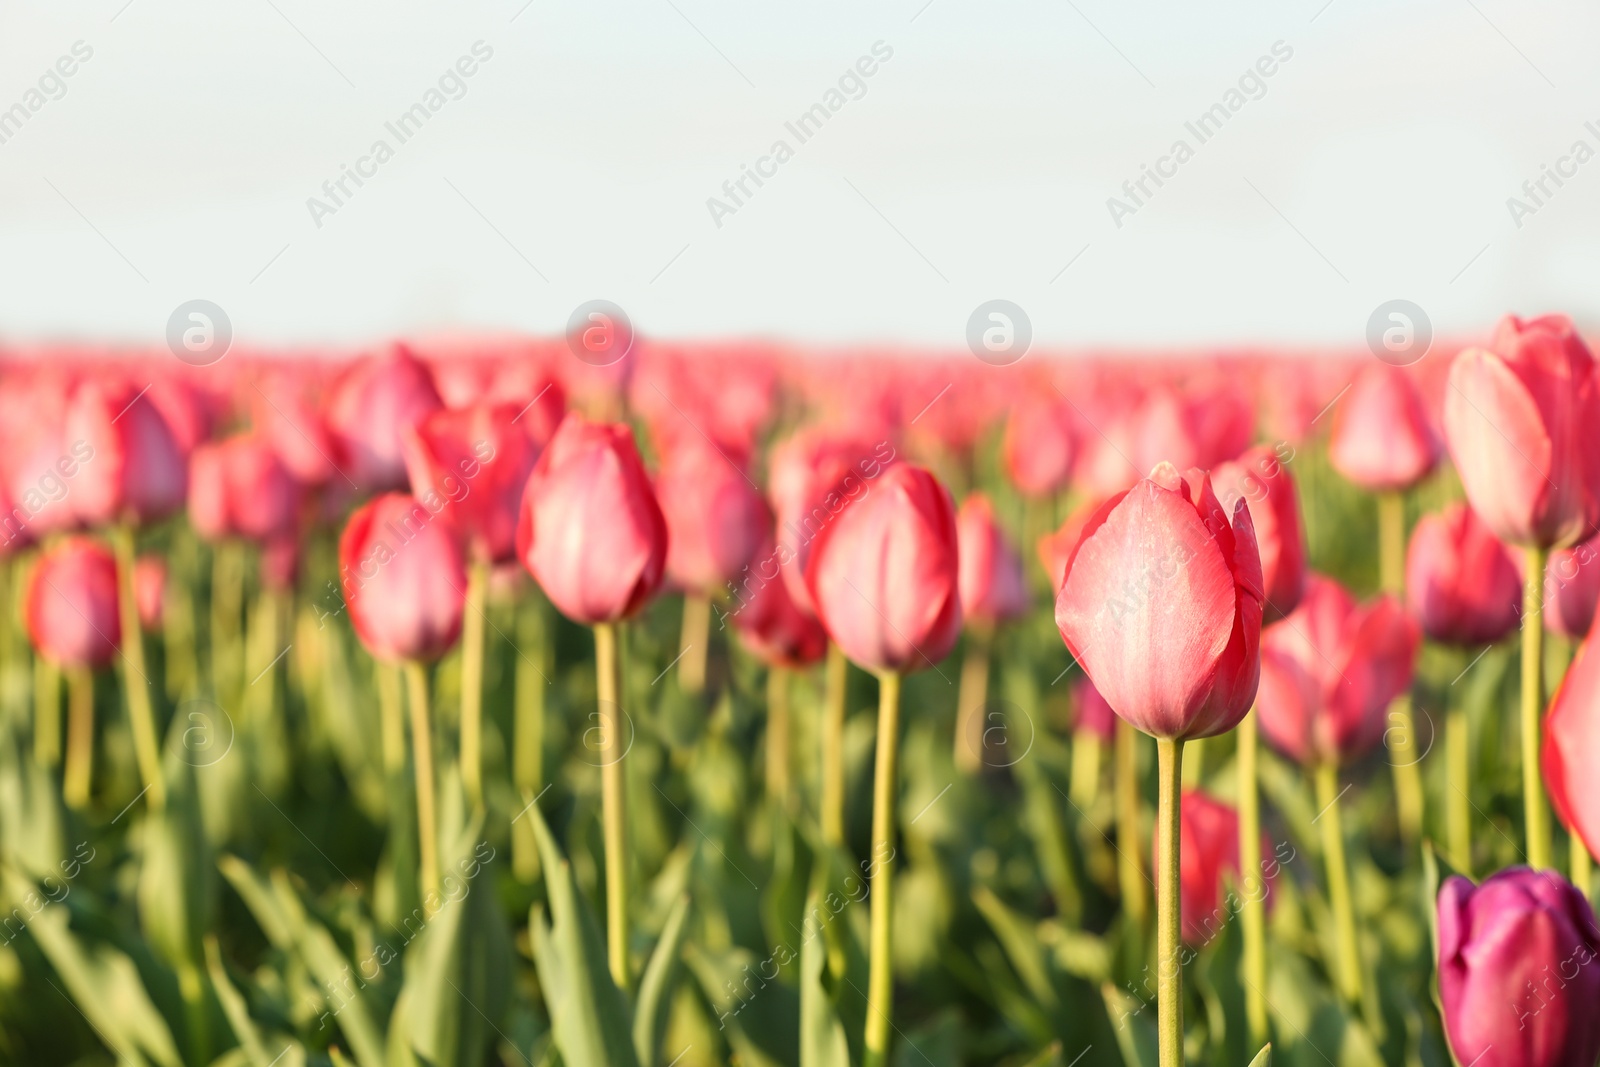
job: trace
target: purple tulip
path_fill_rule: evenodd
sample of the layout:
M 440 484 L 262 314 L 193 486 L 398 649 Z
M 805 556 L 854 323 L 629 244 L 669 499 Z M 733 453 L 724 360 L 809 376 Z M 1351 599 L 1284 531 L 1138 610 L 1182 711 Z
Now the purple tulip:
M 1446 880 L 1438 899 L 1439 989 L 1446 1033 L 1458 1063 L 1478 1067 L 1592 1067 L 1600 1053 L 1600 933 L 1590 904 L 1574 886 L 1553 872 L 1517 867 L 1498 872 L 1477 886 L 1457 875 Z

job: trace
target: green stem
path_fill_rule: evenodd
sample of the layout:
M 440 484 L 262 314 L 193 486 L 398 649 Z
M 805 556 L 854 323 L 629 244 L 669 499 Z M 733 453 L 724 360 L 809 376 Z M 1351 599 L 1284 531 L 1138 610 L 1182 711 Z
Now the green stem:
M 513 736 L 513 782 L 525 806 L 534 802 L 543 786 L 543 761 L 547 654 L 543 604 L 535 592 L 521 608 L 518 623 L 518 640 L 521 650 L 515 665 L 515 716 Z M 535 882 L 539 872 L 539 859 L 532 818 L 517 818 L 512 827 L 512 865 L 516 878 L 525 883 Z
M 86 666 L 74 665 L 65 669 L 69 698 L 66 756 L 63 780 L 63 796 L 68 808 L 81 811 L 88 807 L 91 791 L 94 733 L 94 684 L 92 672 Z
M 680 634 L 680 659 L 678 676 L 680 688 L 684 693 L 693 695 L 703 692 L 706 680 L 711 614 L 710 600 L 706 596 L 691 593 L 685 596 Z
M 1351 1007 L 1359 1006 L 1362 998 L 1362 975 L 1347 860 L 1338 800 L 1338 767 L 1329 760 L 1315 769 L 1315 782 L 1322 842 L 1327 872 L 1328 889 L 1336 927 L 1338 962 L 1336 981 L 1341 995 Z
M 46 768 L 55 768 L 61 757 L 60 669 L 44 656 L 36 654 L 34 660 L 34 758 L 39 765 Z
M 483 805 L 483 793 L 481 771 L 481 729 L 485 643 L 485 606 L 490 566 L 486 560 L 474 559 L 469 568 L 465 607 L 463 618 L 460 733 L 460 758 L 462 782 L 469 801 L 475 808 Z
M 1447 782 L 1446 795 L 1446 838 L 1452 861 L 1458 872 L 1471 877 L 1472 866 L 1470 791 L 1470 737 L 1468 719 L 1464 708 L 1453 706 L 1447 711 L 1445 733 Z
M 781 666 L 769 667 L 767 681 L 766 782 L 768 794 L 775 810 L 791 811 L 790 764 L 790 670 Z
M 887 671 L 880 675 L 880 701 L 875 761 L 870 890 L 869 959 L 864 1067 L 882 1067 L 887 1063 L 892 1020 L 893 999 L 892 944 L 893 866 L 898 764 L 898 747 L 901 679 L 897 672 Z
M 1527 547 L 1525 551 L 1525 577 L 1523 594 L 1520 727 L 1527 859 L 1529 866 L 1536 870 L 1550 868 L 1552 859 L 1549 814 L 1543 791 L 1540 762 L 1540 722 L 1544 701 L 1542 672 L 1543 662 L 1543 592 L 1546 552 L 1542 547 Z
M 602 807 L 606 881 L 607 944 L 609 969 L 615 985 L 625 993 L 631 989 L 628 925 L 629 905 L 629 856 L 626 793 L 625 759 L 627 748 L 620 705 L 618 701 L 620 670 L 617 623 L 602 623 L 594 625 L 597 671 L 598 719 L 602 737 Z
M 244 561 L 241 547 L 234 542 L 226 541 L 214 546 L 211 586 L 211 627 L 210 660 L 213 691 L 219 697 L 236 695 L 240 672 L 238 656 L 243 606 Z
M 991 653 L 992 629 L 985 624 L 975 623 L 969 627 L 958 689 L 957 723 L 954 741 L 953 758 L 956 769 L 965 774 L 976 773 L 982 765 L 985 728 L 984 717 Z
M 405 728 L 401 681 L 398 668 L 391 663 L 380 661 L 375 664 L 376 686 L 378 692 L 381 718 L 381 741 L 383 762 L 386 774 L 396 775 L 404 773 L 406 759 L 405 750 Z
M 404 665 L 408 689 L 416 782 L 419 838 L 420 881 L 425 915 L 432 917 L 442 902 L 437 846 L 437 826 L 431 718 L 429 712 L 429 684 L 427 668 L 422 662 L 407 660 Z
M 1142 930 L 1147 911 L 1145 888 L 1146 879 L 1141 866 L 1141 840 L 1138 759 L 1138 731 L 1118 717 L 1115 736 L 1114 789 L 1117 820 L 1117 840 L 1119 888 L 1123 907 L 1130 925 Z
M 1420 841 L 1423 822 L 1423 797 L 1411 702 L 1408 694 L 1402 694 L 1391 703 L 1388 714 L 1392 727 L 1385 736 L 1393 739 L 1389 746 L 1395 786 L 1397 814 L 1401 838 L 1408 846 Z M 1379 522 L 1379 561 L 1381 590 L 1403 598 L 1406 533 L 1403 497 L 1398 491 L 1381 493 L 1378 500 Z
M 845 844 L 844 822 L 845 788 L 843 739 L 847 698 L 848 662 L 838 645 L 830 642 L 827 654 L 825 700 L 820 741 L 821 753 L 820 826 L 823 842 L 841 847 Z
M 129 523 L 114 526 L 113 533 L 118 573 L 123 679 L 132 729 L 136 759 L 147 791 L 149 808 L 159 811 L 165 807 L 165 785 L 161 772 L 159 748 L 145 660 L 143 638 L 134 591 L 133 572 L 135 560 L 134 529 Z
M 1180 842 L 1183 741 L 1158 737 L 1157 890 L 1158 1051 L 1160 1067 L 1183 1067 L 1183 986 L 1181 926 L 1181 867 Z
M 1074 808 L 1081 812 L 1088 812 L 1099 790 L 1102 742 L 1099 736 L 1088 730 L 1081 729 L 1073 732 L 1072 741 L 1069 798 Z
M 1241 925 L 1243 940 L 1242 970 L 1245 981 L 1245 1002 L 1250 1047 L 1259 1048 L 1269 1040 L 1267 1005 L 1265 997 L 1266 971 L 1265 927 L 1265 886 L 1261 852 L 1260 803 L 1257 768 L 1259 740 L 1257 711 L 1253 708 L 1237 729 L 1237 750 L 1236 763 L 1239 824 L 1239 853 L 1242 886 Z

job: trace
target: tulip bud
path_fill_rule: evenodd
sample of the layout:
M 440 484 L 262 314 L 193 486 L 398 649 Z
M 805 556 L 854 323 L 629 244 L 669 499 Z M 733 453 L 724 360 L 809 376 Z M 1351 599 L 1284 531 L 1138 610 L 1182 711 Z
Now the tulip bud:
M 1008 476 L 1022 493 L 1031 497 L 1045 497 L 1064 489 L 1070 480 L 1077 447 L 1068 409 L 1062 403 L 1019 398 L 1007 423 L 1002 444 L 1002 456 Z
M 363 491 L 372 492 L 401 489 L 408 483 L 402 447 L 403 432 L 443 406 L 428 368 L 403 345 L 396 345 L 386 356 L 363 358 L 345 371 L 328 396 L 325 413 L 327 427 L 341 454 L 345 472 Z
M 25 622 L 30 639 L 38 653 L 58 665 L 98 668 L 109 665 L 120 647 L 121 636 L 116 565 L 112 553 L 97 541 L 83 536 L 68 536 L 42 553 L 33 569 L 25 597 Z
M 1470 349 L 1457 356 L 1451 367 L 1444 411 L 1445 432 L 1469 502 L 1497 538 L 1509 544 L 1547 548 L 1567 547 L 1594 534 L 1600 519 L 1600 391 L 1594 359 L 1566 316 L 1554 315 L 1526 321 L 1510 315 L 1501 322 L 1488 349 Z
M 432 512 L 414 497 L 392 492 L 376 498 L 352 513 L 338 543 L 343 592 L 353 629 L 366 647 L 377 659 L 426 661 L 438 658 L 454 645 L 461 631 L 467 577 L 459 535 L 445 518 Z
M 1237 901 L 1230 905 L 1223 898 L 1224 879 L 1233 881 L 1241 891 L 1266 896 L 1270 891 L 1270 880 L 1257 871 L 1247 880 L 1241 878 L 1239 851 L 1239 821 L 1236 809 L 1198 790 L 1187 790 L 1182 793 L 1180 821 L 1180 879 L 1182 934 L 1185 944 L 1201 947 L 1215 938 L 1237 908 Z M 1271 855 L 1270 840 L 1262 834 L 1262 855 Z M 1152 871 L 1159 870 L 1160 857 L 1157 851 L 1152 862 Z
M 902 462 L 888 467 L 867 489 L 846 503 L 816 537 L 804 576 L 822 624 L 847 657 L 866 670 L 903 672 L 933 666 L 951 650 L 959 635 L 962 619 L 958 579 L 958 554 L 954 509 L 948 492 L 929 471 Z
M 1544 614 L 1547 628 L 1571 638 L 1581 639 L 1589 633 L 1600 598 L 1600 538 L 1593 538 L 1571 548 L 1552 551 L 1546 568 Z
M 240 434 L 220 442 L 199 445 L 190 458 L 189 505 L 190 522 L 203 537 L 213 540 L 236 536 L 259 542 L 285 537 L 295 532 L 300 498 L 300 488 L 266 438 L 253 434 Z
M 734 606 L 729 616 L 746 648 L 769 665 L 797 668 L 822 660 L 827 648 L 827 634 L 815 617 L 795 606 L 780 575 L 775 547 L 769 542 L 755 556 L 755 560 L 735 589 Z
M 167 577 L 166 563 L 160 556 L 144 555 L 137 559 L 133 574 L 134 594 L 141 626 L 144 630 L 153 632 L 162 629 Z
M 1300 601 L 1305 584 L 1306 554 L 1295 484 L 1273 447 L 1261 444 L 1235 461 L 1220 464 L 1211 474 L 1216 493 L 1225 507 L 1230 508 L 1241 498 L 1247 501 L 1261 563 L 1264 593 L 1264 621 L 1273 622 L 1293 611 Z
M 668 531 L 666 573 L 673 586 L 696 595 L 709 595 L 733 580 L 750 561 L 764 540 L 771 538 L 771 518 L 764 498 L 736 462 L 709 444 L 685 439 L 668 452 L 654 485 Z
M 1284 754 L 1304 764 L 1348 762 L 1368 751 L 1382 739 L 1386 726 L 1385 711 L 1390 701 L 1408 689 L 1420 640 L 1419 628 L 1393 596 L 1385 594 L 1360 607 L 1340 584 L 1312 573 L 1300 606 L 1290 616 L 1264 630 L 1261 643 L 1260 728 L 1269 741 Z
M 1577 652 L 1551 702 L 1545 721 L 1541 759 L 1545 784 L 1555 810 L 1562 823 L 1581 838 L 1592 854 L 1600 844 L 1600 791 L 1590 776 L 1600 760 L 1600 630 L 1591 629 Z
M 885 441 L 874 447 L 865 442 L 820 429 L 803 430 L 775 447 L 770 460 L 770 494 L 775 512 L 780 564 L 792 601 L 803 610 L 815 611 L 805 577 L 808 562 L 818 536 L 851 500 L 870 490 L 870 484 L 895 457 L 895 450 Z
M 1375 362 L 1356 375 L 1346 394 L 1337 402 L 1329 444 L 1329 461 L 1344 478 L 1372 492 L 1403 490 L 1421 481 L 1436 467 L 1442 448 L 1428 417 L 1421 395 L 1409 375 L 1398 367 Z
M 1093 735 L 1102 741 L 1109 742 L 1113 737 L 1115 730 L 1115 714 L 1108 703 L 1087 677 L 1080 677 L 1073 688 L 1074 717 L 1072 725 L 1074 732 L 1084 731 Z
M 413 495 L 448 514 L 456 528 L 467 536 L 470 549 L 478 557 L 495 563 L 515 557 L 515 536 L 522 494 L 537 457 L 537 447 L 518 422 L 518 410 L 510 405 L 481 405 L 464 409 L 435 411 L 402 433 L 402 442 Z
M 1444 1028 L 1456 1063 L 1481 1067 L 1592 1067 L 1600 1053 L 1600 945 L 1594 913 L 1582 893 L 1554 872 L 1515 867 L 1496 873 L 1477 886 L 1459 875 L 1446 879 L 1437 902 L 1438 982 Z
M 992 508 L 986 496 L 975 492 L 967 498 L 957 514 L 956 526 L 959 554 L 959 585 L 963 615 L 970 621 L 992 626 L 1024 615 L 1030 605 L 1019 554 L 994 519 Z
M 1090 518 L 1066 566 L 1066 575 L 1056 599 L 1055 618 L 1064 642 L 1117 714 L 1136 728 L 1161 739 L 1194 739 L 1228 731 L 1247 713 L 1256 694 L 1262 612 L 1262 577 L 1248 505 L 1239 501 L 1230 522 L 1203 470 L 1182 474 L 1164 462 L 1131 489 L 1111 498 Z
M 1412 533 L 1406 560 L 1406 600 L 1411 613 L 1419 620 L 1423 633 L 1434 640 L 1460 646 L 1497 642 L 1518 627 L 1523 586 L 1516 561 L 1467 505 L 1452 503 L 1441 514 L 1423 516 Z
M 1041 536 L 1036 547 L 1041 565 L 1048 577 L 1052 592 L 1058 592 L 1066 576 L 1067 563 L 1081 538 L 1085 526 L 1104 504 L 1104 500 L 1090 498 L 1071 513 L 1058 530 Z
M 665 521 L 628 426 L 590 422 L 574 411 L 566 416 L 530 475 L 520 507 L 516 554 L 559 610 L 575 622 L 588 625 L 614 622 L 636 613 L 661 586 L 668 543 Z
M 73 393 L 66 416 L 67 441 L 83 441 L 92 449 L 93 461 L 83 465 L 72 486 L 70 499 L 75 513 L 84 523 L 103 524 L 133 519 L 144 523 L 164 517 L 184 506 L 188 472 L 180 445 L 158 408 L 135 384 L 107 383 L 91 378 L 81 383 Z

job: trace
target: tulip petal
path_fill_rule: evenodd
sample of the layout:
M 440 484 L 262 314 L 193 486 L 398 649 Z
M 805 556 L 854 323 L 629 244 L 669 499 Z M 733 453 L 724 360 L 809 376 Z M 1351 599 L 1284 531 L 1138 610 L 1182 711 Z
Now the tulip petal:
M 1537 538 L 1535 517 L 1551 487 L 1550 479 L 1553 447 L 1537 403 L 1519 378 L 1498 355 L 1476 349 L 1463 352 L 1451 367 L 1444 410 L 1444 420 L 1451 451 L 1467 495 L 1474 510 L 1503 542 L 1529 544 Z

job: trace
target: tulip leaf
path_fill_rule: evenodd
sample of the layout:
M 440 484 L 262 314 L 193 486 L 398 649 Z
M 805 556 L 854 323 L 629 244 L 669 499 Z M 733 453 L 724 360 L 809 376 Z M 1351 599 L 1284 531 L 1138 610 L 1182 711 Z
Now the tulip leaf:
M 1270 1042 L 1263 1046 L 1251 1061 L 1248 1067 L 1271 1067 L 1271 1058 L 1272 1046 Z
M 738 1061 L 757 1067 L 798 1067 L 800 1008 L 798 992 L 792 985 L 778 981 L 780 969 L 796 958 L 786 944 L 776 953 L 763 957 L 739 947 L 712 952 L 691 943 L 686 950 L 686 961 L 710 1004 Z
M 634 1044 L 641 1067 L 656 1067 L 661 1041 L 666 1029 L 672 996 L 680 969 L 680 957 L 690 909 L 690 897 L 683 893 L 671 911 L 655 948 L 641 978 L 634 1020 Z
M 1159 1067 L 1158 1036 L 1155 1004 L 1119 989 L 1108 983 L 1101 987 L 1107 1012 L 1110 1017 L 1125 1067 Z
M 820 891 L 814 887 L 807 898 L 801 951 L 800 1014 L 800 1067 L 850 1067 L 850 1047 L 846 1030 L 827 987 L 827 943 L 821 935 L 821 921 L 819 909 Z
M 208 972 L 220 1006 L 240 1046 L 235 1052 L 235 1060 L 253 1067 L 298 1067 L 306 1062 L 304 1047 L 291 1039 L 279 1039 L 276 1053 L 270 1049 L 250 1013 L 246 999 L 229 978 L 214 936 L 207 935 L 204 944 Z
M 1031 995 L 1038 1004 L 1053 1014 L 1058 1006 L 1059 997 L 1051 981 L 1044 948 L 1035 931 L 1029 924 L 1007 906 L 988 887 L 978 886 L 971 891 L 973 902 L 994 931 L 1009 960 Z
M 580 890 L 568 859 L 563 856 L 536 804 L 528 809 L 527 817 L 533 820 L 546 880 L 550 918 L 548 923 L 541 907 L 535 904 L 530 919 L 530 935 L 541 988 L 548 1007 L 556 1046 L 566 1064 L 604 1064 L 610 1067 L 638 1067 L 628 1006 L 623 995 L 610 978 L 605 948 L 596 920 Z
M 143 824 L 143 851 L 137 894 L 141 929 L 145 939 L 159 956 L 174 967 L 200 968 L 203 957 L 201 942 L 215 911 L 216 873 L 202 817 L 194 766 L 185 759 L 184 733 L 189 723 L 175 717 L 169 730 L 162 768 L 166 789 L 166 804 L 149 812 Z

